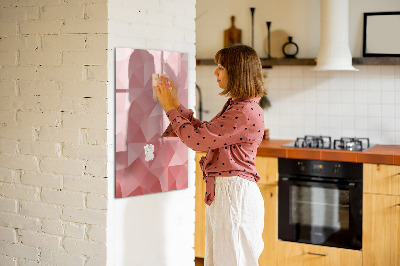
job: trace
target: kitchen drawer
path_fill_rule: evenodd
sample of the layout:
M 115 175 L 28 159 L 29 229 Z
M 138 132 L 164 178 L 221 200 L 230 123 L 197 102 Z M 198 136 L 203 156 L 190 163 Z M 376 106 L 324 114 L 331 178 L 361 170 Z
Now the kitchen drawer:
M 278 241 L 277 256 L 277 266 L 326 266 L 362 266 L 362 252 L 357 250 L 344 249 L 338 248 L 306 244 L 283 241 Z
M 366 164 L 366 162 L 363 166 L 363 193 L 371 193 L 391 195 L 400 195 L 400 166 L 395 165 L 373 164 Z

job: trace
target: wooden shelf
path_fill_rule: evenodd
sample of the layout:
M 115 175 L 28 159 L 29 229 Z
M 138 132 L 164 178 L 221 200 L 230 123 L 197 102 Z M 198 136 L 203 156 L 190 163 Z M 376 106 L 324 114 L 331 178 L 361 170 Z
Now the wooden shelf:
M 267 68 L 278 65 L 316 65 L 316 59 L 312 58 L 273 58 L 269 59 L 265 58 L 260 58 L 262 66 Z M 363 57 L 359 58 L 352 58 L 352 65 L 400 65 L 400 57 Z M 213 59 L 196 59 L 196 65 L 216 65 Z
M 362 57 L 360 58 L 353 58 L 353 60 L 352 61 L 353 65 L 400 65 L 400 57 Z
M 266 66 L 283 65 L 316 65 L 316 60 L 313 58 L 269 58 L 271 59 L 265 58 L 260 58 L 262 66 Z

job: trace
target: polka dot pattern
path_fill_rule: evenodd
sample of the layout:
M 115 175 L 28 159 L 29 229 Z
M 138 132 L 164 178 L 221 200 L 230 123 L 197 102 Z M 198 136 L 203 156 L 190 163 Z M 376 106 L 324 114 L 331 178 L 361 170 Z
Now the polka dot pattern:
M 202 157 L 200 161 L 200 166 L 203 172 L 203 178 L 206 183 L 206 190 L 205 201 L 207 205 L 211 204 L 214 198 L 214 181 L 216 176 L 238 176 L 256 182 L 260 179 L 254 161 L 250 158 L 255 158 L 258 147 L 262 140 L 265 126 L 263 110 L 258 104 L 260 97 L 245 99 L 235 99 L 229 98 L 220 112 L 212 120 L 203 122 L 193 117 L 193 110 L 185 108 L 182 104 L 176 109 L 172 109 L 167 112 L 167 116 L 171 123 L 165 131 L 162 137 L 178 137 L 190 148 L 196 151 L 208 151 L 207 155 Z

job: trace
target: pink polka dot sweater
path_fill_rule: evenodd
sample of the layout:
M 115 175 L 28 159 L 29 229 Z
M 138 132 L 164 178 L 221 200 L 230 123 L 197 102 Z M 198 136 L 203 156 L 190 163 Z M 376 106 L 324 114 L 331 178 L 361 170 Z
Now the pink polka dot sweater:
M 221 112 L 216 115 L 212 120 L 203 122 L 193 117 L 193 111 L 184 107 L 182 104 L 176 109 L 172 109 L 167 112 L 167 116 L 171 123 L 161 137 L 179 137 L 184 144 L 195 151 L 207 151 L 207 154 L 201 158 L 200 165 L 206 185 L 205 203 L 209 205 L 213 202 L 215 194 L 214 189 L 214 181 L 216 176 L 238 176 L 257 183 L 260 178 L 254 162 L 258 148 L 263 138 L 264 130 L 264 114 L 262 109 L 258 104 L 260 97 L 256 97 L 245 99 L 235 99 L 229 98 L 225 104 Z

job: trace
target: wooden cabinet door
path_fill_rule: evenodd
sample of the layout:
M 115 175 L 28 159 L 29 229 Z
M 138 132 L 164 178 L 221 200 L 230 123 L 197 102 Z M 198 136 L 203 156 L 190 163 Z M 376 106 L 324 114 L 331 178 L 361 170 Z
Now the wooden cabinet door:
M 278 183 L 278 158 L 260 156 L 256 156 L 255 161 L 256 166 L 258 174 L 262 177 L 260 179 L 257 184 L 268 185 L 277 185 Z
M 277 246 L 277 266 L 362 266 L 362 252 L 355 250 L 337 248 L 314 245 L 291 242 L 283 241 L 278 241 Z
M 205 187 L 205 183 L 203 180 L 203 174 L 199 166 L 199 162 L 202 156 L 206 156 L 206 152 L 196 152 L 195 158 L 196 164 L 196 176 L 195 185 L 196 189 L 195 196 L 195 257 L 204 258 L 205 254 L 205 207 L 204 198 L 206 189 Z
M 363 164 L 363 193 L 372 193 L 392 195 L 400 195 L 400 166 L 393 165 L 373 164 Z
M 372 194 L 364 194 L 363 199 L 363 266 L 378 266 L 382 265 L 395 266 L 400 266 L 400 196 L 396 196 Z
M 264 228 L 263 233 L 264 249 L 259 259 L 259 266 L 267 266 L 276 265 L 276 254 L 277 232 L 277 218 L 278 190 L 278 186 L 273 186 L 259 185 L 260 190 L 262 194 L 264 201 L 265 214 L 264 217 Z

